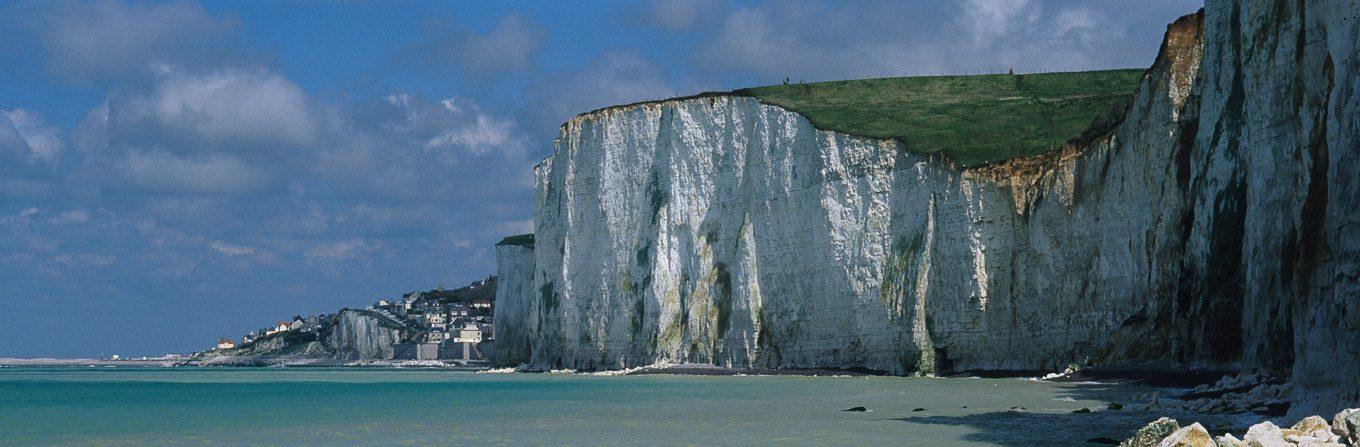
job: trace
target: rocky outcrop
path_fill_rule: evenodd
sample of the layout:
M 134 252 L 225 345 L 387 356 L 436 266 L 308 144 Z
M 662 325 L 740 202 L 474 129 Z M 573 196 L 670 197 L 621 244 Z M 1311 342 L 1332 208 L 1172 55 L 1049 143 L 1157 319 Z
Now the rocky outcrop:
M 1343 447 L 1360 445 L 1355 437 L 1350 437 L 1342 422 L 1330 426 L 1325 418 L 1318 416 L 1308 416 L 1288 428 L 1281 428 L 1268 421 L 1251 426 L 1240 440 L 1230 432 L 1212 439 L 1210 433 L 1198 423 L 1179 429 L 1176 421 L 1169 418 L 1162 418 L 1149 424 L 1119 446 L 1124 447 L 1286 447 Z M 1342 421 L 1359 410 L 1351 409 L 1336 415 L 1335 420 Z
M 534 255 L 532 239 L 524 241 L 522 236 L 519 243 L 509 238 L 496 246 L 498 282 L 496 292 L 498 306 L 493 316 L 497 348 L 492 355 L 493 363 L 501 365 L 518 365 L 529 361 L 531 352 L 529 328 L 519 322 L 530 321 L 529 305 L 532 299 L 532 285 L 534 270 Z
M 1174 419 L 1163 417 L 1138 430 L 1133 436 L 1119 444 L 1120 447 L 1155 447 L 1162 441 L 1160 440 L 1167 438 L 1180 431 L 1179 423 Z
M 1281 416 L 1288 407 L 1293 387 L 1289 381 L 1280 378 L 1267 376 L 1257 372 L 1248 372 L 1233 376 L 1225 376 L 1215 383 L 1198 386 L 1185 394 L 1164 400 L 1156 398 L 1148 405 L 1148 409 L 1176 409 L 1196 412 L 1201 414 L 1226 413 L 1253 413 L 1265 415 Z
M 395 345 L 403 341 L 403 328 L 371 312 L 358 310 L 344 310 L 337 315 L 334 329 L 326 338 L 327 343 L 335 352 L 334 357 L 338 359 L 352 360 L 392 359 L 395 357 Z
M 554 154 L 536 167 L 535 245 L 531 264 L 515 251 L 514 268 L 532 267 L 532 280 L 498 302 L 521 300 L 521 316 L 497 319 L 497 334 L 515 333 L 510 361 L 583 369 L 625 368 L 667 361 L 758 368 L 866 368 L 902 374 L 988 369 L 1061 369 L 1071 364 L 1191 365 L 1293 371 L 1294 412 L 1311 412 L 1360 401 L 1360 205 L 1354 175 L 1360 127 L 1356 47 L 1360 7 L 1349 1 L 1283 2 L 1209 0 L 1203 12 L 1170 25 L 1164 45 L 1118 127 L 1079 139 L 1048 155 L 962 170 L 944 159 L 916 156 L 898 144 L 818 130 L 804 117 L 748 97 L 718 95 L 609 108 L 566 122 Z
M 1197 422 L 1176 431 L 1156 445 L 1159 447 L 1215 447 L 1215 442 L 1204 427 Z

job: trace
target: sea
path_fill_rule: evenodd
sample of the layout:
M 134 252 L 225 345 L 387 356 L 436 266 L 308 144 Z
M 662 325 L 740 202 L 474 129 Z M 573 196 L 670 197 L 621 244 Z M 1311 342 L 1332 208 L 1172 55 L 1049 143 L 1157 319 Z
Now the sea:
M 0 367 L 0 446 L 236 446 L 619 445 L 805 445 L 1022 446 L 1100 445 L 1098 438 L 1123 439 L 1162 413 L 1129 409 L 1153 390 L 1137 386 L 1095 383 L 1056 383 L 1018 378 L 991 379 L 860 376 L 727 376 L 482 373 L 436 369 L 350 368 Z M 1105 411 L 1107 402 L 1122 402 L 1126 410 Z

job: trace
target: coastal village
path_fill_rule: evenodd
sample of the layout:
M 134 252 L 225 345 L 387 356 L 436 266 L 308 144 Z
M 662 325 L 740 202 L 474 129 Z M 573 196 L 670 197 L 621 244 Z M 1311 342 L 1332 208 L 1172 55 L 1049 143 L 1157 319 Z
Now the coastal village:
M 210 350 L 195 354 L 198 357 L 246 357 L 333 358 L 355 360 L 390 360 L 451 361 L 463 364 L 485 363 L 494 345 L 492 322 L 495 306 L 496 277 L 492 276 L 457 289 L 446 290 L 441 287 L 434 290 L 408 293 L 394 299 L 380 299 L 363 309 L 341 309 L 338 313 L 307 316 L 296 315 L 250 332 L 237 339 L 222 336 Z M 383 345 L 345 351 L 343 347 L 355 343 L 337 340 L 357 338 L 354 332 L 371 332 L 338 328 L 346 315 L 364 320 L 396 336 L 374 338 L 368 343 Z

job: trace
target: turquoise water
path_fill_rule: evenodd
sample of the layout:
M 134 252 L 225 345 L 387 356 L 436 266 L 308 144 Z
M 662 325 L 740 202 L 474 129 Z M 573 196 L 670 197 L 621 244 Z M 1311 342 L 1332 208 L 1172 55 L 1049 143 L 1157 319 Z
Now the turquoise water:
M 1129 398 L 1146 390 L 1123 386 L 1056 384 L 1014 379 L 944 379 L 889 377 L 805 377 L 607 376 L 548 374 L 480 374 L 440 370 L 339 369 L 71 368 L 0 368 L 0 445 L 467 445 L 768 445 L 1080 445 L 1093 436 L 1124 437 L 1156 415 L 1125 411 L 1072 414 L 1071 410 Z M 853 406 L 867 406 L 871 412 L 841 412 Z

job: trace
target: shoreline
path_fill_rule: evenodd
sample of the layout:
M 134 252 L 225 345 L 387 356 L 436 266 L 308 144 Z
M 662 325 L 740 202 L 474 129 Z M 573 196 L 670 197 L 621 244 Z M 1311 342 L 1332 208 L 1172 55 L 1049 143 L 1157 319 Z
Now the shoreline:
M 214 356 L 210 357 L 177 357 L 117 359 L 59 358 L 0 358 L 0 367 L 125 366 L 181 367 L 300 368 L 316 367 L 335 368 L 379 368 L 426 367 L 527 374 L 548 373 L 569 373 L 590 375 L 777 376 L 838 377 L 924 377 L 911 375 L 901 375 L 865 368 L 797 368 L 781 369 L 759 368 L 736 368 L 696 363 L 660 364 L 620 369 L 596 370 L 547 369 L 525 365 L 514 367 L 497 367 L 484 362 L 455 360 L 351 360 L 324 358 L 253 356 Z M 1220 378 L 1240 373 L 1232 370 L 1218 369 L 1175 369 L 1123 367 L 1094 367 L 1063 373 L 1041 370 L 968 370 L 937 376 L 941 378 L 1029 379 L 1058 383 L 1099 383 L 1149 386 L 1154 388 L 1188 389 L 1213 383 Z
M 1280 378 L 1259 372 L 1238 372 L 1218 370 L 1179 370 L 1144 368 L 1105 367 L 1046 374 L 1042 371 L 991 370 L 983 371 L 966 371 L 935 377 L 941 379 L 1008 379 L 1075 386 L 1116 387 L 1140 387 L 1148 392 L 1073 411 L 1073 413 L 1128 412 L 1202 420 L 1212 432 L 1224 433 L 1240 432 L 1262 421 L 1283 424 L 1288 404 L 1261 406 L 1262 399 L 1244 400 L 1245 396 L 1264 388 L 1281 386 Z M 535 368 L 524 365 L 514 368 L 493 368 L 486 364 L 472 364 L 451 360 L 371 360 L 363 361 L 274 357 L 218 357 L 136 359 L 62 359 L 48 358 L 28 359 L 0 358 L 0 371 L 6 368 L 133 368 L 294 369 L 431 370 L 454 371 L 481 374 L 565 374 L 585 376 L 625 376 L 804 377 L 842 378 L 853 377 L 913 377 L 860 368 L 841 369 L 837 368 L 783 369 L 733 368 L 702 364 L 660 364 L 617 370 L 555 370 Z M 1241 400 L 1246 405 L 1233 406 Z M 1011 408 L 1022 413 L 1027 410 Z
M 419 368 L 478 371 L 491 369 L 487 365 L 449 360 L 359 360 L 318 359 L 279 357 L 228 357 L 198 358 L 185 357 L 181 358 L 137 359 L 69 359 L 41 358 L 32 359 L 0 358 L 0 368 L 88 367 L 151 367 L 174 368 L 372 368 L 408 369 Z

